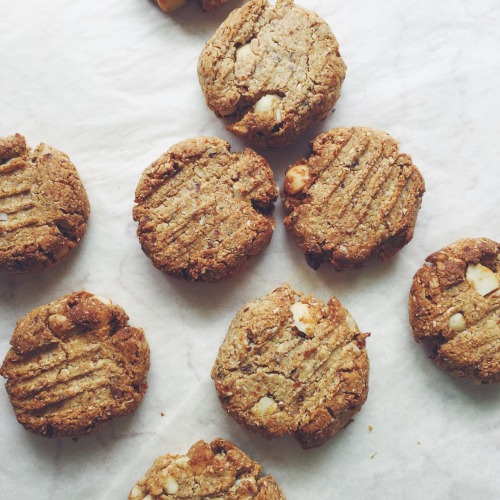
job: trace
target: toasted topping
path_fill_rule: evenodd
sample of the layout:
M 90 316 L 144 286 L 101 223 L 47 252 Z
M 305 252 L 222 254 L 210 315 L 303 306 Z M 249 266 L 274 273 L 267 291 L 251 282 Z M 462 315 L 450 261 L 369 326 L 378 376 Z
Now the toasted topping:
M 473 285 L 478 293 L 484 296 L 500 287 L 500 284 L 498 279 L 494 272 L 481 264 L 476 265 L 470 264 L 467 268 L 466 277 L 467 281 Z
M 457 332 L 460 332 L 466 329 L 466 325 L 464 316 L 460 313 L 455 313 L 457 314 L 452 315 L 449 320 L 449 327 L 453 330 Z
M 288 170 L 285 177 L 285 181 L 284 188 L 286 192 L 293 195 L 303 190 L 306 186 L 311 177 L 310 174 L 310 170 L 308 166 L 303 164 L 301 164 L 293 167 Z

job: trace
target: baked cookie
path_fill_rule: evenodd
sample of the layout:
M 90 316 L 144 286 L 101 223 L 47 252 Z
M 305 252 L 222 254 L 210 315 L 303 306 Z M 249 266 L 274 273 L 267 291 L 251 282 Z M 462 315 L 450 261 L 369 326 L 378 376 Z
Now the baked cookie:
M 81 291 L 70 294 L 33 310 L 18 322 L 11 340 L 12 347 L 7 354 L 0 370 L 0 374 L 7 379 L 6 388 L 18 420 L 26 429 L 40 435 L 50 437 L 76 437 L 94 432 L 99 425 L 116 417 L 128 414 L 137 409 L 147 388 L 146 375 L 149 368 L 149 348 L 142 330 L 128 326 L 128 317 L 120 306 L 112 304 L 110 300 Z
M 24 136 L 18 134 L 0 139 L 0 271 L 21 273 L 38 272 L 50 265 L 58 262 L 77 246 L 86 231 L 86 223 L 90 210 L 87 196 L 76 169 L 66 154 L 42 143 L 34 150 L 27 147 Z
M 457 376 L 469 378 L 479 383 L 500 383 L 500 244 L 485 238 L 460 240 L 427 257 L 425 265 L 415 273 L 409 297 L 409 314 L 415 340 L 419 342 L 428 341 L 434 348 L 434 360 L 440 366 Z
M 194 281 L 217 282 L 234 276 L 251 256 L 259 254 L 270 242 L 275 225 L 271 214 L 278 195 L 272 172 L 266 160 L 250 149 L 246 149 L 239 153 L 231 153 L 229 144 L 221 139 L 209 137 L 203 137 L 183 141 L 173 146 L 144 171 L 136 191 L 136 205 L 133 211 L 134 220 L 139 222 L 137 233 L 143 249 L 156 267 L 172 276 Z
M 178 9 L 186 4 L 186 0 L 157 0 L 158 4 L 162 10 L 168 13 L 172 12 Z M 226 3 L 229 0 L 201 0 L 200 3 L 203 11 L 209 11 L 214 9 Z
M 310 296 L 303 296 L 284 284 L 263 298 L 252 301 L 239 310 L 232 322 L 212 370 L 212 376 L 222 406 L 242 426 L 270 438 L 292 434 L 304 449 L 320 446 L 347 425 L 360 409 L 367 397 L 369 362 L 365 347 L 366 334 L 361 333 L 352 317 L 335 297 L 326 305 Z
M 214 499 L 235 500 L 252 498 L 262 500 L 285 500 L 284 496 L 273 477 L 269 475 L 262 477 L 262 467 L 229 441 L 218 438 L 210 443 L 199 441 L 192 446 L 186 455 L 167 455 L 158 457 L 145 475 L 136 485 L 129 494 L 128 500 L 146 500 L 176 498 L 193 499 Z
M 412 239 L 417 216 L 425 188 L 422 176 L 413 164 L 410 156 L 399 152 L 398 143 L 387 133 L 363 127 L 333 129 L 318 136 L 311 143 L 311 153 L 308 159 L 303 159 L 288 168 L 281 196 L 288 214 L 283 222 L 304 253 L 308 265 L 317 270 L 323 262 L 331 262 L 337 271 L 363 267 L 373 255 L 385 260 L 392 256 Z
M 314 121 L 325 117 L 337 101 L 345 75 L 346 67 L 340 55 L 337 41 L 326 22 L 313 12 L 294 5 L 293 0 L 277 0 L 275 5 L 270 5 L 267 0 L 251 0 L 242 7 L 233 11 L 207 43 L 200 56 L 198 68 L 199 80 L 208 105 L 219 117 L 226 116 L 237 120 L 226 128 L 256 145 L 264 147 L 282 146 L 290 144 Z

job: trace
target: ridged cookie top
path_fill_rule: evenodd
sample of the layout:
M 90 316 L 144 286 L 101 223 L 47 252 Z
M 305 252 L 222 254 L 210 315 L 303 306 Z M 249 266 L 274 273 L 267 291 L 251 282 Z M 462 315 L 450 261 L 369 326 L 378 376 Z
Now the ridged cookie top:
M 343 428 L 360 409 L 367 397 L 369 364 L 365 346 L 366 334 L 362 334 L 351 316 L 336 298 L 332 298 L 327 305 L 309 296 L 303 297 L 285 284 L 263 298 L 252 301 L 239 310 L 231 324 L 212 370 L 212 375 L 221 403 L 228 413 L 243 426 L 269 437 L 294 435 L 304 449 L 319 446 Z
M 218 116 L 230 116 L 236 118 L 236 122 L 228 126 L 228 130 L 249 140 L 254 144 L 265 147 L 291 144 L 310 123 L 325 116 L 340 96 L 340 89 L 345 76 L 345 65 L 339 53 L 338 44 L 328 25 L 316 14 L 295 5 L 293 0 L 277 0 L 276 5 L 271 5 L 265 0 L 251 0 L 241 8 L 233 11 L 206 45 L 200 56 L 198 68 L 200 83 L 208 105 Z
M 278 195 L 272 172 L 266 160 L 250 149 L 246 149 L 239 153 L 231 153 L 229 143 L 216 138 L 203 137 L 184 141 L 175 145 L 144 171 L 136 191 L 136 205 L 133 212 L 134 220 L 139 222 L 137 232 L 143 249 L 156 267 L 173 276 L 195 281 L 215 282 L 232 277 L 244 264 L 248 258 L 261 252 L 269 243 L 275 226 L 273 218 L 269 214 Z
M 363 267 L 371 256 L 389 258 L 411 240 L 425 187 L 421 174 L 413 164 L 410 156 L 399 152 L 398 143 L 387 133 L 363 127 L 333 129 L 318 136 L 311 144 L 311 153 L 309 159 L 302 159 L 288 169 L 282 194 L 282 200 L 289 214 L 285 219 L 285 225 L 304 252 L 309 265 L 316 270 L 324 262 L 331 262 L 337 270 Z
M 500 382 L 500 244 L 485 238 L 460 240 L 427 257 L 427 264 L 415 273 L 409 299 L 410 321 L 416 342 L 429 341 L 435 346 L 435 362 L 455 375 L 469 378 L 484 383 Z
M 232 443 L 222 439 L 217 439 L 209 443 L 200 440 L 192 446 L 186 455 L 166 455 L 158 458 L 140 481 L 136 485 L 129 494 L 129 500 L 145 500 L 174 498 L 195 499 L 215 499 L 234 500 L 252 498 L 258 500 L 285 500 L 285 497 L 271 475 L 262 476 L 262 467 Z
M 149 368 L 149 349 L 142 330 L 128 326 L 128 318 L 123 309 L 106 299 L 84 292 L 76 292 L 33 310 L 18 322 L 11 341 L 12 347 L 7 354 L 0 370 L 1 375 L 7 379 L 6 388 L 18 420 L 28 430 L 47 437 L 69 436 L 74 437 L 93 432 L 99 424 L 134 411 L 138 406 L 147 388 L 146 375 Z
M 27 148 L 24 136 L 16 135 L 0 139 L 0 271 L 23 273 L 40 271 L 49 265 L 57 262 L 79 243 L 86 230 L 86 223 L 90 210 L 87 196 L 76 169 L 69 159 L 67 155 L 42 143 L 34 150 Z

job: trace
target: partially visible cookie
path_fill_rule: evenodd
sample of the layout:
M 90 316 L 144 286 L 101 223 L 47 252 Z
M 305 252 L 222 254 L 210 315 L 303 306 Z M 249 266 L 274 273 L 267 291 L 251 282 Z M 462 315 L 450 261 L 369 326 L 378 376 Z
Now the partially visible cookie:
M 275 225 L 271 215 L 277 195 L 277 191 L 272 172 L 266 160 L 250 149 L 237 153 L 231 153 L 229 143 L 220 139 L 209 137 L 201 137 L 181 142 L 173 146 L 144 171 L 136 191 L 136 205 L 133 211 L 134 220 L 139 222 L 137 233 L 143 249 L 156 267 L 172 276 L 194 281 L 216 282 L 232 277 L 240 270 L 249 258 L 262 252 L 270 242 Z
M 24 136 L 18 134 L 0 139 L 0 272 L 10 272 L 21 273 L 38 272 L 50 265 L 58 262 L 77 246 L 86 231 L 86 224 L 90 210 L 87 196 L 76 169 L 69 159 L 67 155 L 43 143 L 33 150 L 27 147 Z
M 7 379 L 6 388 L 18 420 L 26 429 L 40 435 L 50 437 L 75 437 L 94 432 L 99 425 L 116 417 L 128 414 L 137 409 L 147 388 L 146 375 L 149 368 L 149 348 L 142 330 L 128 325 L 128 317 L 120 306 L 112 304 L 110 300 L 84 292 L 75 292 L 35 309 L 19 320 L 11 340 L 12 347 L 7 354 L 0 370 L 0 374 Z
M 167 455 L 158 457 L 145 475 L 130 492 L 128 500 L 145 500 L 175 498 L 194 499 L 215 499 L 234 500 L 252 498 L 260 500 L 285 500 L 285 497 L 271 475 L 262 476 L 262 466 L 253 460 L 231 442 L 219 438 L 209 443 L 200 440 L 190 448 L 186 455 Z
M 500 244 L 485 238 L 460 240 L 427 257 L 426 264 L 415 274 L 409 297 L 409 314 L 415 340 L 419 342 L 427 341 L 434 346 L 434 360 L 438 365 L 457 376 L 469 378 L 479 383 L 500 383 Z
M 365 402 L 368 391 L 369 362 L 365 346 L 366 334 L 361 333 L 352 317 L 335 297 L 326 305 L 310 296 L 303 297 L 286 284 L 262 298 L 252 301 L 239 310 L 232 322 L 212 370 L 212 375 L 219 398 L 225 410 L 244 427 L 270 438 L 292 434 L 304 449 L 320 446 L 347 425 Z
M 337 41 L 326 22 L 316 14 L 294 4 L 293 0 L 277 0 L 275 5 L 269 4 L 267 0 L 251 0 L 242 7 L 233 11 L 207 43 L 200 56 L 198 68 L 199 80 L 208 105 L 218 117 L 226 116 L 237 120 L 226 128 L 232 132 L 256 145 L 264 147 L 282 146 L 290 144 L 315 120 L 323 119 L 330 111 L 340 95 L 340 91 L 345 75 L 346 67 L 340 55 Z
M 172 12 L 185 5 L 187 0 L 157 0 L 158 4 L 162 10 L 168 13 Z M 200 2 L 203 11 L 209 11 L 214 9 L 222 5 L 229 0 L 201 0 Z
M 397 141 L 385 132 L 363 127 L 333 129 L 318 136 L 311 142 L 311 153 L 308 159 L 299 160 L 287 170 L 281 197 L 289 216 L 284 219 L 285 225 L 304 253 L 308 264 L 314 269 L 318 269 L 323 262 L 330 262 L 338 271 L 363 267 L 371 257 L 389 258 L 412 239 L 417 216 L 425 188 L 423 178 L 409 155 L 400 153 Z

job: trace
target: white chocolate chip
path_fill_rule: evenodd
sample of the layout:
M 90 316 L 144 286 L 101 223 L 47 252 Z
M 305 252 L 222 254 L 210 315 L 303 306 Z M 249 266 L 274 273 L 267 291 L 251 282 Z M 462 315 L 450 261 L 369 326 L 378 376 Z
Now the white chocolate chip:
M 276 402 L 271 397 L 264 396 L 252 407 L 251 411 L 253 415 L 259 416 L 263 416 L 268 415 L 274 413 L 278 410 L 278 406 Z
M 466 329 L 466 325 L 464 316 L 460 313 L 456 313 L 451 316 L 449 320 L 449 327 L 453 330 L 457 332 L 460 332 Z
M 500 287 L 500 283 L 494 272 L 481 264 L 473 265 L 472 264 L 467 266 L 466 277 L 467 281 L 473 285 L 478 293 L 484 296 Z
M 250 43 L 243 45 L 236 50 L 236 62 L 240 62 L 246 59 L 253 54 L 252 49 L 251 51 Z
M 56 333 L 61 333 L 69 331 L 73 326 L 70 320 L 66 316 L 59 314 L 53 314 L 48 317 L 48 324 L 51 330 Z
M 350 314 L 347 314 L 346 317 L 346 322 L 351 332 L 358 332 L 359 330 L 359 329 L 356 323 Z
M 0 212 L 0 221 L 7 221 L 9 217 L 7 213 L 3 212 Z
M 157 231 L 162 232 L 166 231 L 168 228 L 168 224 L 166 223 L 161 223 L 157 225 L 156 228 Z
M 160 7 L 163 11 L 168 13 L 172 12 L 185 5 L 186 1 L 187 0 L 158 0 L 158 3 Z
M 140 499 L 142 500 L 143 496 L 143 492 L 142 491 L 137 484 L 132 490 L 131 493 L 132 498 L 135 499 Z
M 175 478 L 171 476 L 167 476 L 166 481 L 165 479 L 164 487 L 165 491 L 169 494 L 176 494 L 179 488 L 179 485 Z
M 303 190 L 306 186 L 311 177 L 309 167 L 303 164 L 299 164 L 294 166 L 287 171 L 285 178 L 285 182 L 284 187 L 286 192 L 293 195 Z
M 142 499 L 144 500 L 153 500 L 153 497 L 149 494 Z
M 109 299 L 109 298 L 96 295 L 94 295 L 94 298 L 98 300 L 104 304 L 107 305 L 111 305 L 112 303 L 111 299 Z
M 175 464 L 180 468 L 186 470 L 190 469 L 189 468 L 189 457 L 185 456 L 183 456 L 175 460 Z
M 254 107 L 254 113 L 258 114 L 269 113 L 271 112 L 278 106 L 281 99 L 279 96 L 271 94 L 262 96 L 257 102 Z
M 194 172 L 198 177 L 202 178 L 206 177 L 206 173 L 202 168 L 197 165 L 195 165 L 194 168 Z
M 304 333 L 309 336 L 312 334 L 312 330 L 315 323 L 315 319 L 311 314 L 310 308 L 308 305 L 301 302 L 296 302 L 290 307 L 293 317 L 293 324 L 299 331 Z

